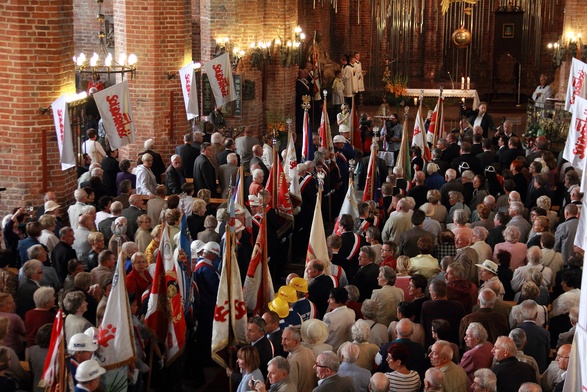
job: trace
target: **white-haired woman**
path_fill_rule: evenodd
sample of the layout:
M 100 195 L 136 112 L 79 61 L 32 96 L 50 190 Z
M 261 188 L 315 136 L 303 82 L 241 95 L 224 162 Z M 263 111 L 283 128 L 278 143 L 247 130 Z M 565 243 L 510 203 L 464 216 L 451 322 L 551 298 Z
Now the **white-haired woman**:
M 363 318 L 367 323 L 371 330 L 369 342 L 376 345 L 380 347 L 389 341 L 389 337 L 387 331 L 387 327 L 382 324 L 377 322 L 377 314 L 379 308 L 377 302 L 371 299 L 367 299 L 362 302 L 361 311 Z
M 505 242 L 499 243 L 495 245 L 493 255 L 493 261 L 498 262 L 497 255 L 500 251 L 507 250 L 511 255 L 510 268 L 513 272 L 517 268 L 525 265 L 525 262 L 527 250 L 526 244 L 519 242 L 521 236 L 520 231 L 516 226 L 507 226 L 504 231 L 503 235 L 504 235 Z
M 249 195 L 258 195 L 259 192 L 264 189 L 263 185 L 264 177 L 264 173 L 262 169 L 255 169 L 252 173 L 253 181 L 250 186 L 249 189 Z
M 493 353 L 492 355 L 493 344 L 487 341 L 488 335 L 486 330 L 482 324 L 478 322 L 471 322 L 467 328 L 465 333 L 464 340 L 468 351 L 464 353 L 459 364 L 464 369 L 467 374 L 469 388 L 473 384 L 474 374 L 478 369 L 491 367 L 493 360 Z
M 356 363 L 357 366 L 372 371 L 373 369 L 375 357 L 379 351 L 379 346 L 369 343 L 370 333 L 370 327 L 365 320 L 360 319 L 355 322 L 351 328 L 352 343 L 356 344 L 358 346 L 360 353 Z M 337 354 L 340 355 L 342 348 L 347 344 L 351 344 L 351 342 L 346 342 L 338 348 Z
M 491 246 L 486 243 L 485 240 L 488 235 L 488 231 L 485 227 L 481 226 L 477 226 L 473 228 L 472 243 L 471 248 L 475 249 L 479 256 L 479 260 L 483 260 L 492 259 L 492 251 Z
M 66 343 L 68 344 L 71 337 L 78 333 L 82 333 L 92 325 L 88 320 L 83 317 L 83 315 L 87 310 L 88 302 L 87 304 L 85 294 L 81 291 L 71 291 L 64 296 L 63 303 L 63 307 L 67 315 L 65 321 L 65 329 Z

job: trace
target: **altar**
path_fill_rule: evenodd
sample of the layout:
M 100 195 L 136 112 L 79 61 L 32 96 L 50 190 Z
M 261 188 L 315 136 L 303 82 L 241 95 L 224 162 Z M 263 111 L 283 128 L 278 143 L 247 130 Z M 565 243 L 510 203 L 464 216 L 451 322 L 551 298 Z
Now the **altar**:
M 446 98 L 452 98 L 455 103 L 463 98 L 473 101 L 472 108 L 476 110 L 480 103 L 479 96 L 477 90 L 445 89 L 443 91 L 443 96 L 445 99 L 445 105 L 447 102 Z M 439 89 L 426 89 L 408 88 L 404 96 L 419 98 L 423 94 L 425 100 L 424 104 L 433 109 L 436 104 L 439 94 Z

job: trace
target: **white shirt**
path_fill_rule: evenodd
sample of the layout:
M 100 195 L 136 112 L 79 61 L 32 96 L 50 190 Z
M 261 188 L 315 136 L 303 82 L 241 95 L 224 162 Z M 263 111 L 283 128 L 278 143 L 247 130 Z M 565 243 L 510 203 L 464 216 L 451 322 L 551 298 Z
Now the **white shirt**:
M 549 85 L 544 85 L 546 86 L 539 85 L 536 89 L 532 95 L 532 98 L 535 102 L 535 106 L 540 108 L 544 107 L 547 98 L 549 98 L 553 95 L 553 91 L 551 86 Z

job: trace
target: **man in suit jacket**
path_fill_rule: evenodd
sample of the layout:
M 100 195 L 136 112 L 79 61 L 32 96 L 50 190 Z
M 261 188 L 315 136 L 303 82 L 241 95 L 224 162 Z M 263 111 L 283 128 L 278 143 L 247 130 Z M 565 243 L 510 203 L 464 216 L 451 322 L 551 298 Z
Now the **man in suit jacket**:
M 263 161 L 263 150 L 262 145 L 258 144 L 254 146 L 253 146 L 252 150 L 253 156 L 250 161 L 250 165 L 257 164 L 258 164 L 263 171 L 264 175 L 263 185 L 265 188 L 268 178 L 269 180 L 269 170 Z
M 253 137 L 253 133 L 250 127 L 246 127 L 244 131 L 244 136 L 239 137 L 235 140 L 235 144 L 236 152 L 242 160 L 242 164 L 245 171 L 248 172 L 250 171 L 250 162 L 253 157 L 253 153 L 252 150 L 253 146 L 260 144 L 259 140 L 257 138 Z
M 317 376 L 320 381 L 317 387 L 313 389 L 313 392 L 318 392 L 322 391 L 327 392 L 331 391 L 346 392 L 352 392 L 355 390 L 353 381 L 346 377 L 342 377 L 337 374 L 340 364 L 338 357 L 333 351 L 326 351 L 319 355 L 316 360 L 314 367 Z
M 211 197 L 215 198 L 219 197 L 216 185 L 216 172 L 210 158 L 212 151 L 212 145 L 206 142 L 202 144 L 201 153 L 195 161 L 193 170 L 194 186 L 195 190 L 193 194 L 197 194 L 200 189 L 209 189 L 211 193 Z
M 193 169 L 194 163 L 196 159 L 200 153 L 199 149 L 192 145 L 193 137 L 193 133 L 187 133 L 184 137 L 184 142 L 182 145 L 175 147 L 175 154 L 179 155 L 181 159 L 181 170 L 185 178 L 193 178 Z
M 479 161 L 475 155 L 471 154 L 471 150 L 472 146 L 469 142 L 463 141 L 460 148 L 460 153 L 461 155 L 453 159 L 451 166 L 453 169 L 458 170 L 461 163 L 466 162 L 468 163 L 470 169 L 476 174 L 483 174 L 483 169 Z
M 364 246 L 360 248 L 359 257 L 359 269 L 351 281 L 359 290 L 359 302 L 362 302 L 366 299 L 371 298 L 373 290 L 380 288 L 378 283 L 379 269 L 378 265 L 374 263 L 375 258 L 375 254 L 373 250 L 370 246 Z
M 238 157 L 236 153 L 229 153 L 226 158 L 227 163 L 221 165 L 218 170 L 218 180 L 220 188 L 220 193 L 222 198 L 229 198 L 229 185 L 236 186 L 236 179 L 237 173 L 239 169 L 238 164 Z
M 154 139 L 147 139 L 144 144 L 145 151 L 139 153 L 138 155 L 141 156 L 146 153 L 150 154 L 153 159 L 151 170 L 155 176 L 157 184 L 162 182 L 162 175 L 165 171 L 165 165 L 163 160 L 160 154 L 154 151 L 153 152 L 154 143 Z
M 147 213 L 141 209 L 143 202 L 141 196 L 134 194 L 129 197 L 130 206 L 122 211 L 122 216 L 127 219 L 127 229 L 126 234 L 131 241 L 134 241 L 134 236 L 138 228 L 138 218 L 142 215 Z
M 401 234 L 399 238 L 400 239 L 399 243 L 398 254 L 407 256 L 411 258 L 421 254 L 420 250 L 417 245 L 420 238 L 428 237 L 433 245 L 436 239 L 433 234 L 423 229 L 422 226 L 426 217 L 425 213 L 421 210 L 417 210 L 412 213 L 411 222 L 414 226 L 413 228 Z
M 496 161 L 495 154 L 492 150 L 492 145 L 490 139 L 483 139 L 482 143 L 481 143 L 483 151 L 475 156 L 479 161 L 482 168 L 484 169 L 488 166 L 492 165 Z
M 429 291 L 431 300 L 423 303 L 421 313 L 420 324 L 424 327 L 425 333 L 425 347 L 428 347 L 435 342 L 432 336 L 432 321 L 435 319 L 444 319 L 448 321 L 451 327 L 451 332 L 447 340 L 451 341 L 452 343 L 459 344 L 458 331 L 457 327 L 460 323 L 460 321 L 466 314 L 464 307 L 460 302 L 448 300 L 446 283 L 442 280 L 435 280 L 429 284 Z
M 567 204 L 564 209 L 564 213 L 565 221 L 557 227 L 555 235 L 556 240 L 554 250 L 558 252 L 561 252 L 563 260 L 568 260 L 573 253 L 573 245 L 579 221 L 578 216 L 579 211 L 576 204 Z
M 269 340 L 273 346 L 273 357 L 280 356 L 284 357 L 288 356 L 284 353 L 282 343 L 282 331 L 279 326 L 280 319 L 278 314 L 273 311 L 266 311 L 262 316 L 263 320 L 265 320 L 266 326 L 266 335 Z
M 175 154 L 171 157 L 171 163 L 166 170 L 165 183 L 167 190 L 168 196 L 173 194 L 178 195 L 182 193 L 181 186 L 186 182 L 185 177 L 181 169 L 181 159 L 179 155 Z
M 313 279 L 308 286 L 308 299 L 315 304 L 318 314 L 318 318 L 322 319 L 328 308 L 328 301 L 331 289 L 335 287 L 333 277 L 324 275 L 324 264 L 321 260 L 315 259 L 309 261 L 306 270 L 307 276 L 311 279 Z
M 541 374 L 547 369 L 549 362 L 548 358 L 550 349 L 550 334 L 542 327 L 536 324 L 536 321 L 538 310 L 536 302 L 532 300 L 526 300 L 521 303 L 522 309 L 521 311 L 524 321 L 519 327 L 526 332 L 527 344 L 524 353 L 534 358 L 538 365 Z
M 240 166 L 240 158 L 236 152 L 235 149 L 235 144 L 234 139 L 230 138 L 228 138 L 224 141 L 224 145 L 225 149 L 217 154 L 217 161 L 219 166 L 227 163 L 227 158 L 229 154 L 233 153 L 237 155 L 237 166 Z
M 466 109 L 463 105 L 463 110 L 462 114 L 468 117 L 469 123 L 473 125 L 473 127 L 477 126 L 481 126 L 483 130 L 483 137 L 486 138 L 488 137 L 488 131 L 494 129 L 494 123 L 492 117 L 487 113 L 487 105 L 485 102 L 481 102 L 477 110 Z
M 122 209 L 122 203 L 118 202 L 113 202 L 110 208 L 111 216 L 101 221 L 98 226 L 98 230 L 104 235 L 105 244 L 108 244 L 110 240 L 113 235 L 111 227 L 112 224 L 117 217 L 122 216 L 123 207 Z

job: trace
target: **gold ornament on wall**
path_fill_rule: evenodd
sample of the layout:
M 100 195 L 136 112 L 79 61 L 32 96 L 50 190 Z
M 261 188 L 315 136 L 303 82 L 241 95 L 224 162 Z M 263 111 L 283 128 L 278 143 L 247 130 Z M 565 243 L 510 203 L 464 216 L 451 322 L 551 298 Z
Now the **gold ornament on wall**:
M 452 34 L 451 39 L 454 44 L 457 48 L 465 48 L 470 44 L 472 39 L 472 35 L 470 31 L 461 25 L 461 27 L 455 30 Z
M 443 16 L 447 12 L 449 8 L 451 3 L 459 2 L 463 2 L 474 5 L 475 4 L 477 3 L 477 0 L 441 0 L 441 9 Z

